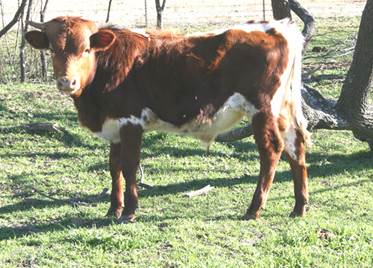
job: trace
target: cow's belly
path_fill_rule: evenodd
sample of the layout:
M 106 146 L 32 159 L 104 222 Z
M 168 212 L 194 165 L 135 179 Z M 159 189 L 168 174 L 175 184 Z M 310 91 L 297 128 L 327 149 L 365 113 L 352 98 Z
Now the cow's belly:
M 213 117 L 202 122 L 196 118 L 192 119 L 187 123 L 180 126 L 176 126 L 168 122 L 161 120 L 150 108 L 145 108 L 142 112 L 141 117 L 134 117 L 134 116 L 116 119 L 107 119 L 102 126 L 102 131 L 96 134 L 101 137 L 114 143 L 120 142 L 119 130 L 122 126 L 130 124 L 135 125 L 139 125 L 146 131 L 150 131 L 155 130 L 165 132 L 170 132 L 180 134 L 180 135 L 191 136 L 201 140 L 204 144 L 209 145 L 219 134 L 229 130 L 237 124 L 245 115 L 250 117 L 257 112 L 256 108 L 241 95 L 237 93 L 235 93 L 226 101 Z

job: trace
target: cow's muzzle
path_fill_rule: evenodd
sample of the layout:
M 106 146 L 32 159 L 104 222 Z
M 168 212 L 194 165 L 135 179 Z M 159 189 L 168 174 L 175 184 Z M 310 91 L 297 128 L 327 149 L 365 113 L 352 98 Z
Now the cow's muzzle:
M 63 92 L 68 93 L 72 93 L 80 88 L 80 83 L 79 79 L 75 78 L 70 79 L 65 76 L 57 79 L 57 88 Z

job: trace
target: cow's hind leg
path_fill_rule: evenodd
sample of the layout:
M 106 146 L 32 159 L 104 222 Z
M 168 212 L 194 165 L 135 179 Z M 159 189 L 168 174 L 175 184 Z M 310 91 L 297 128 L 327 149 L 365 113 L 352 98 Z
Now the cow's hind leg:
M 134 221 L 135 217 L 135 211 L 138 205 L 138 196 L 136 178 L 136 173 L 138 169 L 140 160 L 140 155 L 142 136 L 143 131 L 141 126 L 135 125 L 130 124 L 122 127 L 120 132 L 121 138 L 121 156 L 122 172 L 126 182 L 126 186 L 124 196 L 125 201 L 124 204 L 125 207 L 120 220 L 122 222 L 130 222 Z
M 118 219 L 121 217 L 122 212 L 124 203 L 123 196 L 123 184 L 122 167 L 121 158 L 120 160 L 121 154 L 121 143 L 115 144 L 111 143 L 110 147 L 109 164 L 110 168 L 110 172 L 112 180 L 111 203 L 110 207 L 107 213 L 107 216 L 113 216 Z
M 261 209 L 265 207 L 267 196 L 273 181 L 276 167 L 284 147 L 282 138 L 279 131 L 276 121 L 270 112 L 258 112 L 253 119 L 252 124 L 255 140 L 259 151 L 260 161 L 260 171 L 258 183 L 251 203 L 243 219 L 255 219 L 259 218 Z
M 294 217 L 297 216 L 302 216 L 305 214 L 309 196 L 308 191 L 308 177 L 307 170 L 305 162 L 305 143 L 304 138 L 301 132 L 297 129 L 291 126 L 289 129 L 283 132 L 285 147 L 286 156 L 290 164 L 294 184 L 295 204 L 294 208 L 290 216 Z

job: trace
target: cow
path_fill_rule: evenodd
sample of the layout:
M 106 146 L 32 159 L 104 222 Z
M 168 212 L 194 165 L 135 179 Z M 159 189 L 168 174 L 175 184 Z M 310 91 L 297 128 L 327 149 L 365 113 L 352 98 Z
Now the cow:
M 305 149 L 310 137 L 307 131 L 307 121 L 302 113 L 301 100 L 301 61 L 304 37 L 290 20 L 266 22 L 249 22 L 226 29 L 202 34 L 180 35 L 161 32 L 142 33 L 114 26 L 98 26 L 92 21 L 77 17 L 61 16 L 44 23 L 30 22 L 37 29 L 26 33 L 25 38 L 31 46 L 37 49 L 50 50 L 58 90 L 71 96 L 77 110 L 79 123 L 110 143 L 109 167 L 112 180 L 111 203 L 107 215 L 116 217 L 122 222 L 134 222 L 138 199 L 136 175 L 139 165 L 143 133 L 154 130 L 177 133 L 194 137 L 201 140 L 207 146 L 213 142 L 218 135 L 231 129 L 245 116 L 250 119 L 256 144 L 259 152 L 260 170 L 258 181 L 251 203 L 243 217 L 245 219 L 257 219 L 265 205 L 274 177 L 277 164 L 284 150 L 290 166 L 294 184 L 295 206 L 290 216 L 304 216 L 308 201 L 308 177 L 305 158 Z M 123 181 L 126 189 L 123 194 Z

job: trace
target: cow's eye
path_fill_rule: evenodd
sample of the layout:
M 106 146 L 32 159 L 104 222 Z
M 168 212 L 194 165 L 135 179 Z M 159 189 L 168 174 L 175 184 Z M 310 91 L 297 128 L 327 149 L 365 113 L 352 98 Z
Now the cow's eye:
M 90 53 L 90 49 L 85 49 L 84 51 L 84 55 L 85 53 L 86 55 Z

